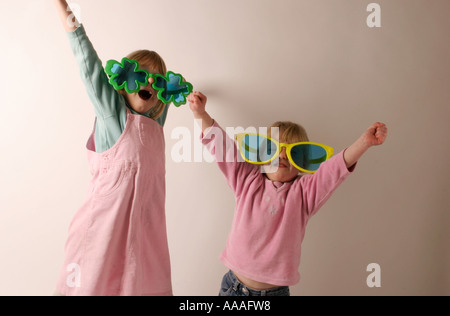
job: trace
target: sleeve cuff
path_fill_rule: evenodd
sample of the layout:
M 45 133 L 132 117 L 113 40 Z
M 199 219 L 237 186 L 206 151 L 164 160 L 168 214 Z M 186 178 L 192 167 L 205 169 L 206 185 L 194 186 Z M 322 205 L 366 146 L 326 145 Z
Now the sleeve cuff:
M 213 124 L 209 127 L 203 132 L 200 135 L 200 140 L 201 140 L 203 144 L 205 144 L 209 141 L 211 140 L 211 135 L 214 128 L 221 128 L 219 124 L 215 121 L 217 120 L 213 120 Z
M 86 34 L 84 27 L 81 23 L 80 25 L 77 29 L 72 32 L 67 32 L 67 35 L 69 39 L 73 39 Z
M 349 173 L 353 173 L 355 169 L 358 162 L 354 163 L 353 165 L 348 168 L 347 168 L 346 163 L 344 158 L 344 154 L 347 149 L 348 148 L 344 149 L 341 153 L 340 151 L 339 156 L 341 156 L 341 160 L 343 165 L 343 168 L 347 169 L 347 172 Z

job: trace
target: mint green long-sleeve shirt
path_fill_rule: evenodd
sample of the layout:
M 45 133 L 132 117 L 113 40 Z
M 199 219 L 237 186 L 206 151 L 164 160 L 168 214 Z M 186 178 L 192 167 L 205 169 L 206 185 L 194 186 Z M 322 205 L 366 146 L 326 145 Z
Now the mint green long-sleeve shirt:
M 67 33 L 71 47 L 80 68 L 81 77 L 87 91 L 88 95 L 94 106 L 94 111 L 97 117 L 95 129 L 95 151 L 100 153 L 109 149 L 117 142 L 125 128 L 127 115 L 127 106 L 133 114 L 140 114 L 148 117 L 152 110 L 145 113 L 139 113 L 135 111 L 127 104 L 126 99 L 109 84 L 109 79 L 105 72 L 101 62 L 92 44 L 87 36 L 83 24 L 73 32 Z M 164 126 L 169 105 L 167 105 L 161 117 L 156 120 L 161 126 Z

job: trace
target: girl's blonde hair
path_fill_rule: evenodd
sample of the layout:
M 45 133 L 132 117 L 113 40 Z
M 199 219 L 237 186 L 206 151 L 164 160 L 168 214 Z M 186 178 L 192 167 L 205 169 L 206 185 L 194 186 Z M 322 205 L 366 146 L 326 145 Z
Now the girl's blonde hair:
M 138 50 L 131 53 L 127 56 L 128 59 L 135 60 L 139 63 L 140 66 L 145 65 L 150 69 L 152 74 L 157 74 L 166 75 L 167 69 L 164 61 L 160 55 L 157 52 L 148 50 Z M 162 101 L 158 100 L 157 104 L 154 107 L 150 113 L 150 117 L 155 120 L 161 116 L 164 110 L 166 105 Z M 126 93 L 123 89 L 119 92 L 123 95 Z
M 271 128 L 279 128 L 279 140 L 288 143 L 305 142 L 309 141 L 306 131 L 301 125 L 288 121 L 278 121 L 274 123 L 269 127 L 269 136 L 271 136 Z

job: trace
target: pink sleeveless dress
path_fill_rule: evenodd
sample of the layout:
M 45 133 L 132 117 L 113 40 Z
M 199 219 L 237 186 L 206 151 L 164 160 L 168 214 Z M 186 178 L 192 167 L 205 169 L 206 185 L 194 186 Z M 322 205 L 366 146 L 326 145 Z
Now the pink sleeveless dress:
M 71 223 L 65 249 L 65 258 L 57 288 L 64 295 L 115 295 L 172 295 L 170 263 L 166 230 L 165 211 L 165 145 L 162 127 L 152 119 L 139 115 L 133 115 L 127 108 L 127 121 L 125 129 L 116 144 L 104 153 L 95 153 L 94 132 L 87 142 L 88 158 L 92 176 L 85 202 L 76 214 Z

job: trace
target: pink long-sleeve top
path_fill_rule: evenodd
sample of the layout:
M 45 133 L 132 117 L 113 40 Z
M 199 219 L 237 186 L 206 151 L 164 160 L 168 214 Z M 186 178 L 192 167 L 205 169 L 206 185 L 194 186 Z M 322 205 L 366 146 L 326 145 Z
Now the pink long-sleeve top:
M 202 142 L 214 157 L 229 186 L 234 192 L 236 199 L 236 204 L 233 222 L 227 241 L 225 249 L 219 258 L 231 270 L 248 278 L 257 281 L 282 286 L 289 286 L 298 283 L 300 278 L 299 269 L 301 253 L 301 244 L 304 238 L 306 225 L 308 221 L 330 197 L 335 190 L 347 177 L 353 170 L 355 166 L 347 169 L 343 156 L 343 151 L 324 162 L 314 174 L 299 176 L 291 182 L 272 182 L 261 171 L 260 167 L 244 162 L 238 158 L 239 153 L 234 142 L 215 121 L 214 125 L 202 134 Z

